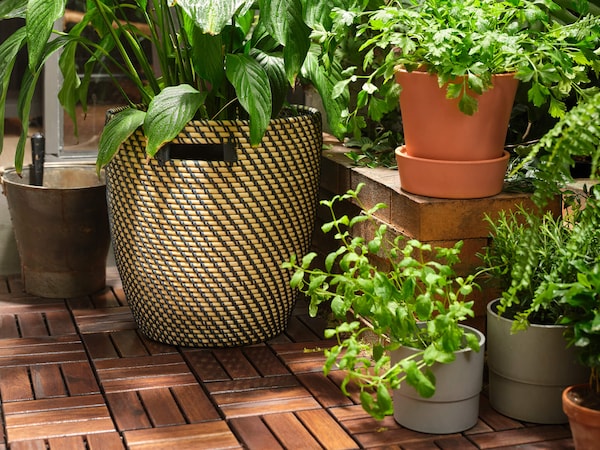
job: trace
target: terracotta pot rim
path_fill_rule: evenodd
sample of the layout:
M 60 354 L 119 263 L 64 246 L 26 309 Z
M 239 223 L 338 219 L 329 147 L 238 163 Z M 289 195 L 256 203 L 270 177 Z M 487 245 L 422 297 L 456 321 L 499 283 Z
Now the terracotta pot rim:
M 510 155 L 509 151 L 503 150 L 503 154 L 501 157 L 497 158 L 481 160 L 446 160 L 423 158 L 413 156 L 409 155 L 406 151 L 406 146 L 404 145 L 396 148 L 395 152 L 397 156 L 405 159 L 425 162 L 429 162 L 433 164 L 437 163 L 447 165 L 479 165 L 494 164 L 509 159 Z
M 395 72 L 409 74 L 414 74 L 420 76 L 433 76 L 437 77 L 439 75 L 435 72 L 429 72 L 422 66 L 414 70 L 410 71 L 406 70 L 400 65 L 394 67 Z M 493 73 L 491 77 L 514 77 L 516 74 L 516 72 L 503 72 L 499 73 Z M 463 78 L 467 75 L 459 75 L 454 78 Z

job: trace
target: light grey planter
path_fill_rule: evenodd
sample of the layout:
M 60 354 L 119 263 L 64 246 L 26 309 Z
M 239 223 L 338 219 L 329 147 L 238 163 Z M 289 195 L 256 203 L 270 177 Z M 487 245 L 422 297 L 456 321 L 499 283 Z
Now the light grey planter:
M 500 413 L 513 418 L 534 423 L 551 424 L 567 423 L 567 418 L 562 409 L 561 392 L 569 385 L 584 383 L 588 380 L 589 371 L 576 362 L 575 348 L 567 348 L 563 334 L 566 327 L 558 325 L 532 325 L 526 330 L 511 334 L 512 320 L 499 316 L 496 312 L 498 300 L 488 303 L 487 311 L 488 364 L 489 372 L 489 398 L 491 406 Z
M 432 369 L 436 378 L 436 391 L 433 397 L 427 398 L 420 397 L 413 387 L 403 383 L 400 388 L 393 391 L 394 411 L 394 418 L 401 425 L 409 429 L 425 433 L 442 434 L 456 433 L 472 428 L 478 422 L 479 408 L 479 397 L 482 387 L 485 346 L 485 336 L 479 330 L 463 325 L 466 330 L 478 336 L 481 348 L 479 352 L 474 352 L 468 349 L 457 352 L 456 360 L 449 364 L 435 364 Z M 409 348 L 400 348 L 391 353 L 392 363 L 412 354 L 416 350 Z

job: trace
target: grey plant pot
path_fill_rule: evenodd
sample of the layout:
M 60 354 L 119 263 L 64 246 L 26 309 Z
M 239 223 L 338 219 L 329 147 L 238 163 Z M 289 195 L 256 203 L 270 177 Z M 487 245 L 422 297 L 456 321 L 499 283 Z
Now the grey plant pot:
M 485 336 L 479 331 L 473 328 L 462 325 L 465 329 L 478 336 L 481 348 L 479 352 L 474 352 L 468 349 L 457 352 L 455 361 L 449 364 L 436 364 L 432 368 L 436 378 L 436 392 L 432 398 L 421 398 L 413 387 L 403 383 L 400 388 L 393 391 L 394 411 L 394 418 L 398 423 L 406 428 L 424 433 L 445 434 L 460 432 L 473 427 L 478 422 L 479 408 L 479 396 L 482 386 L 485 346 Z M 392 362 L 397 361 L 414 353 L 414 349 L 402 347 L 391 353 Z
M 491 406 L 500 413 L 515 419 L 542 424 L 560 424 L 568 422 L 562 408 L 561 392 L 569 385 L 584 383 L 588 380 L 589 371 L 577 363 L 575 349 L 566 347 L 566 341 L 563 335 L 566 327 L 558 325 L 530 325 L 528 329 L 517 333 L 511 333 L 512 320 L 500 316 L 496 313 L 497 299 L 487 305 L 488 364 L 489 374 L 489 398 Z

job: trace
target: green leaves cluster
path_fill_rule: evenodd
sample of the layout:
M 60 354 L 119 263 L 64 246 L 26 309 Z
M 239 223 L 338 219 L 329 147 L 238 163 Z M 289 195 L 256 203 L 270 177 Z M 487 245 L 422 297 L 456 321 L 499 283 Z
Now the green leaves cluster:
M 562 284 L 575 282 L 583 268 L 593 267 L 600 259 L 600 204 L 597 199 L 598 193 L 593 191 L 584 208 L 575 202 L 571 204 L 572 211 L 569 216 L 555 216 L 549 211 L 543 214 L 521 207 L 514 211 L 500 213 L 498 219 L 487 218 L 491 231 L 491 243 L 481 255 L 487 270 L 495 280 L 499 280 L 502 291 L 499 312 L 514 320 L 513 331 L 524 329 L 532 322 L 540 324 L 556 324 L 571 312 L 569 305 L 562 301 L 557 286 Z
M 371 241 L 352 234 L 362 222 L 376 223 L 375 213 L 386 205 L 379 204 L 367 210 L 358 197 L 362 184 L 355 190 L 321 203 L 331 210 L 332 221 L 322 227 L 324 233 L 333 233 L 340 246 L 325 258 L 324 268 L 314 267 L 316 253 L 307 254 L 300 262 L 294 257 L 283 266 L 294 271 L 291 282 L 292 286 L 310 297 L 310 315 L 316 315 L 321 305 L 326 304 L 341 322 L 338 326 L 326 331 L 326 337 L 336 339 L 338 343 L 326 351 L 325 374 L 337 367 L 347 372 L 342 387 L 346 394 L 349 382 L 360 386 L 362 407 L 377 419 L 392 413 L 392 403 L 389 389 L 398 389 L 403 381 L 414 387 L 423 397 L 431 397 L 435 391 L 435 379 L 430 367 L 436 363 L 449 363 L 455 359 L 454 351 L 467 347 L 479 351 L 479 345 L 476 336 L 464 332 L 458 323 L 473 315 L 473 302 L 465 299 L 475 287 L 473 274 L 465 278 L 456 275 L 452 267 L 458 263 L 462 241 L 451 248 L 436 248 L 415 240 L 406 240 L 402 237 L 388 238 L 386 225 L 379 225 Z M 357 203 L 362 210 L 361 214 L 351 218 L 346 215 L 338 217 L 334 208 L 338 203 L 347 200 Z M 413 355 L 392 364 L 389 352 L 401 345 L 417 349 Z M 377 255 L 384 258 L 387 269 L 381 269 L 372 259 Z M 375 336 L 375 340 L 365 339 L 369 334 Z
M 126 104 L 139 110 L 125 120 L 116 122 L 106 130 L 100 143 L 98 169 L 107 164 L 119 148 L 120 141 L 107 133 L 126 137 L 142 125 L 147 138 L 146 154 L 152 158 L 162 145 L 174 138 L 190 119 L 249 119 L 250 139 L 253 144 L 259 144 L 271 118 L 278 116 L 290 87 L 294 85 L 299 74 L 312 82 L 327 100 L 325 104 L 334 133 L 341 134 L 343 127 L 336 112 L 340 109 L 329 93 L 333 87 L 332 75 L 324 73 L 315 60 L 309 24 L 329 21 L 329 0 L 179 0 L 175 2 L 168 0 L 88 0 L 83 20 L 68 31 L 54 30 L 54 23 L 64 15 L 67 0 L 3 0 L 0 7 L 0 20 L 17 17 L 25 18 L 25 25 L 0 45 L 0 100 L 5 99 L 16 53 L 23 48 L 28 52 L 28 68 L 21 86 L 18 109 L 24 127 L 15 158 L 16 168 L 21 170 L 32 94 L 45 63 L 52 54 L 62 51 L 59 65 L 65 80 L 58 96 L 65 109 L 76 123 L 75 106 L 80 103 L 86 110 L 88 89 L 92 74 L 99 67 L 112 77 Z M 120 85 L 118 75 L 125 75 L 136 88 L 139 98 L 130 98 Z M 75 53 L 83 51 L 90 56 L 82 67 L 76 67 Z M 143 45 L 151 42 L 156 58 L 154 62 Z M 88 38 L 90 29 L 94 30 L 96 39 Z M 0 124 L 4 116 L 3 108 L 0 112 Z
M 346 69 L 346 78 L 338 84 L 334 92 L 341 93 L 358 84 L 357 104 L 345 112 L 348 124 L 356 129 L 365 125 L 360 118 L 363 108 L 368 106 L 368 114 L 377 116 L 383 112 L 393 90 L 395 68 L 400 65 L 408 70 L 425 70 L 438 76 L 440 86 L 446 86 L 448 98 L 458 98 L 461 111 L 472 115 L 477 109 L 477 96 L 491 87 L 492 74 L 512 72 L 520 80 L 527 85 L 529 101 L 536 106 L 549 105 L 549 112 L 554 117 L 562 117 L 566 111 L 565 100 L 570 94 L 585 95 L 582 86 L 589 82 L 588 73 L 600 68 L 597 51 L 600 40 L 600 16 L 584 15 L 577 17 L 570 14 L 568 24 L 558 20 L 554 14 L 564 12 L 563 8 L 551 0 L 470 0 L 455 2 L 440 0 L 387 0 L 379 8 L 356 7 L 334 10 L 334 17 L 356 27 L 363 42 L 361 49 L 365 52 L 363 66 Z M 345 31 L 332 30 L 329 42 L 336 42 L 335 33 L 339 32 L 342 38 Z

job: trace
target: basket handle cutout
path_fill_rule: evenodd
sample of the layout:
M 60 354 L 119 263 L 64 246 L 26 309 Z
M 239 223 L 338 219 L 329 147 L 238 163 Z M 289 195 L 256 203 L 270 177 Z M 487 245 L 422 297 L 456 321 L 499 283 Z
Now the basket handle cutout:
M 215 161 L 230 162 L 237 162 L 237 155 L 236 146 L 234 142 L 228 142 L 209 144 L 187 143 L 172 143 L 166 145 L 158 152 L 157 156 L 162 163 L 171 160 Z

